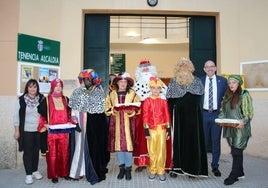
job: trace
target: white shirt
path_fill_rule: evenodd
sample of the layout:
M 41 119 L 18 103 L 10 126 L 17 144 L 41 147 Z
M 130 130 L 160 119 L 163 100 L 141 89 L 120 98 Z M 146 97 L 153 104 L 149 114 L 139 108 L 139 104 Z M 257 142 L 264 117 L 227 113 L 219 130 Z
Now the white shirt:
M 204 109 L 208 110 L 209 108 L 209 100 L 208 102 L 209 96 L 209 86 L 210 80 L 208 76 L 206 76 L 205 86 L 204 99 L 203 109 Z M 212 78 L 213 95 L 213 110 L 217 110 L 217 90 L 216 75 L 213 75 Z

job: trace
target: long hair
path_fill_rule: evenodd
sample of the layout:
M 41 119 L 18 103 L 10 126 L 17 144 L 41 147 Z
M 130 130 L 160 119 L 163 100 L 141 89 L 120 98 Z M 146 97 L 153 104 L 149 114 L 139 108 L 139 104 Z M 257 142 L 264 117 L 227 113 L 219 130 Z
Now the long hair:
M 28 88 L 29 86 L 33 86 L 36 85 L 37 87 L 36 97 L 40 92 L 40 90 L 38 81 L 35 79 L 29 79 L 26 84 L 25 87 L 23 95 L 24 94 L 28 94 Z
M 231 104 L 231 109 L 234 109 L 235 107 L 238 103 L 239 102 L 242 90 L 241 86 L 239 85 L 236 91 L 234 92 L 231 91 L 229 87 L 227 89 L 225 95 L 223 99 L 222 104 L 224 106 L 226 105 L 228 101 L 232 101 L 230 102 Z
M 193 63 L 189 59 L 185 58 L 180 58 L 175 67 L 175 74 L 176 82 L 180 85 L 181 85 L 185 87 L 189 85 L 193 82 L 194 78 L 193 73 L 195 70 Z

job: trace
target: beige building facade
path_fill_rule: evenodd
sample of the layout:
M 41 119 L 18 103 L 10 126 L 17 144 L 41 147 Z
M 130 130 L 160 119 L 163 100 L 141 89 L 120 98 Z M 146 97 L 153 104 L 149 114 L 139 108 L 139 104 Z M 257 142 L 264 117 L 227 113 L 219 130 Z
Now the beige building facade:
M 61 59 L 60 68 L 60 75 L 63 80 L 74 80 L 83 67 L 83 56 L 84 14 L 89 13 L 112 14 L 127 14 L 148 15 L 152 14 L 171 15 L 198 15 L 215 16 L 216 20 L 216 36 L 217 62 L 218 74 L 240 74 L 240 63 L 245 62 L 268 60 L 268 27 L 266 23 L 268 2 L 267 0 L 260 0 L 256 1 L 252 0 L 226 0 L 222 1 L 218 0 L 201 0 L 197 1 L 185 0 L 159 0 L 157 6 L 153 7 L 148 6 L 147 1 L 143 0 L 127 1 L 129 0 L 100 0 L 96 1 L 90 0 L 48 0 L 44 1 L 40 0 L 0 0 L 0 43 L 1 71 L 0 77 L 2 81 L 0 88 L 0 120 L 1 124 L 0 139 L 0 168 L 11 168 L 21 165 L 21 154 L 17 152 L 17 144 L 13 137 L 14 128 L 12 122 L 13 110 L 15 102 L 17 98 L 18 76 L 17 45 L 17 35 L 20 33 L 60 41 L 61 47 L 60 55 Z M 142 58 L 147 58 L 156 66 L 161 77 L 173 77 L 173 67 L 179 57 L 188 57 L 189 55 L 187 43 L 178 50 L 173 46 L 165 45 L 160 47 L 156 46 L 152 47 L 148 46 L 141 48 L 126 44 L 122 45 L 111 44 L 110 53 L 126 53 L 126 70 L 134 77 L 135 69 Z M 245 150 L 245 154 L 252 156 L 268 159 L 268 128 L 267 124 L 268 120 L 267 112 L 268 108 L 268 95 L 266 90 L 252 90 L 251 92 L 253 99 L 255 114 L 252 124 L 252 137 L 249 142 L 248 148 Z M 222 153 L 229 153 L 229 148 L 223 138 L 222 143 Z M 64 92 L 68 97 L 74 88 L 72 87 L 67 87 Z

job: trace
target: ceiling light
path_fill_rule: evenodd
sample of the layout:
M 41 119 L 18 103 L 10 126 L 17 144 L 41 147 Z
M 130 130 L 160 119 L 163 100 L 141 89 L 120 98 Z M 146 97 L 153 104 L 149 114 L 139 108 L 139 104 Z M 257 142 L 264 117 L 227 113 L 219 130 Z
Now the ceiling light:
M 150 37 L 146 38 L 145 38 L 141 41 L 140 42 L 140 43 L 147 44 L 154 44 L 159 43 L 159 41 L 153 38 L 148 38 Z
M 140 36 L 140 34 L 139 34 L 134 31 L 131 31 L 127 33 L 127 36 L 131 38 L 134 38 Z

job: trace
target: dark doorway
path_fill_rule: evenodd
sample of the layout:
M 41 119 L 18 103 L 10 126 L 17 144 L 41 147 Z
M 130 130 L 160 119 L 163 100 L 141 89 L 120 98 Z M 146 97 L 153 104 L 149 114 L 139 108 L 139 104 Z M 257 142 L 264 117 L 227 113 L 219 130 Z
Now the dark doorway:
M 92 68 L 99 73 L 102 79 L 103 85 L 106 91 L 108 91 L 109 67 L 109 55 L 110 51 L 109 47 L 110 39 L 110 15 L 104 14 L 86 14 L 85 17 L 84 40 L 84 62 L 83 64 L 84 68 Z M 203 65 L 206 60 L 210 59 L 214 61 L 216 60 L 216 38 L 215 17 L 211 16 L 191 16 L 190 21 L 189 29 L 190 33 L 189 38 L 190 48 L 189 50 L 190 58 L 193 62 L 196 70 L 195 73 L 196 76 L 200 76 L 204 75 L 203 69 Z

